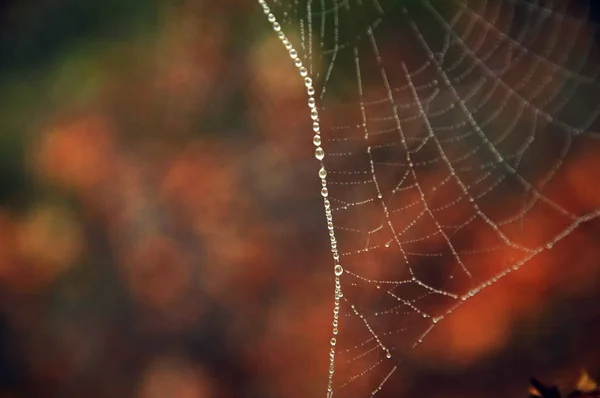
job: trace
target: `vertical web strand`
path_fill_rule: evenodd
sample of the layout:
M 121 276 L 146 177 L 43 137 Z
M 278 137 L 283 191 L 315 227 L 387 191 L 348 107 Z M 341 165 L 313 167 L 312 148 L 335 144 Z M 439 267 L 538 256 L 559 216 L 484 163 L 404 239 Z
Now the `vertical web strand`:
M 265 15 L 284 46 L 287 50 L 305 84 L 310 115 L 313 122 L 313 130 L 315 134 L 313 138 L 313 142 L 315 146 L 315 157 L 320 163 L 320 168 L 318 174 L 321 181 L 321 191 L 329 235 L 334 267 L 333 268 L 335 280 L 333 317 L 332 326 L 332 335 L 330 340 L 329 363 L 329 371 L 327 389 L 327 398 L 333 397 L 333 377 L 335 369 L 335 359 L 337 338 L 339 324 L 340 302 L 342 295 L 340 277 L 343 273 L 343 268 L 339 262 L 339 253 L 337 247 L 337 242 L 335 234 L 331 204 L 328 198 L 327 173 L 323 161 L 325 153 L 321 145 L 321 141 L 319 117 L 319 113 L 315 99 L 315 91 L 312 80 L 300 57 L 292 44 L 286 36 L 276 18 L 264 0 L 258 0 L 259 5 L 261 6 Z M 309 25 L 309 49 L 312 42 L 310 39 L 310 22 Z M 324 30 L 324 24 L 323 22 L 322 35 L 321 39 L 323 40 Z M 308 7 L 309 12 L 312 0 L 309 0 Z M 325 0 L 322 0 L 322 6 L 324 10 Z

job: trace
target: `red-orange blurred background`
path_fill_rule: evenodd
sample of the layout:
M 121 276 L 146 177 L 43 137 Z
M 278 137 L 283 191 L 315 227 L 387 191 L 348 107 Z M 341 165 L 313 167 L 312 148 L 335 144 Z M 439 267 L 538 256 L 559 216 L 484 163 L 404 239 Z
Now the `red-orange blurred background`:
M 47 1 L 4 1 L 0 25 L 0 397 L 324 397 L 333 290 L 330 259 L 304 91 L 293 66 L 254 1 Z M 525 396 L 529 376 L 567 385 L 585 367 L 597 378 L 600 374 L 600 311 L 598 223 L 589 223 L 538 259 L 471 301 L 454 314 L 405 365 L 405 389 L 397 395 L 418 397 Z M 600 196 L 595 179 L 600 159 L 591 150 L 568 168 L 573 203 L 597 208 Z

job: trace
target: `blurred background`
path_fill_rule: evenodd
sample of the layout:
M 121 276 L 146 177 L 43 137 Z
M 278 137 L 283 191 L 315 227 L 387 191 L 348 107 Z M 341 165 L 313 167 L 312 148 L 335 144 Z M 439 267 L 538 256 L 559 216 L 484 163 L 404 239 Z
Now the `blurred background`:
M 0 398 L 37 397 L 324 397 L 332 302 L 330 258 L 304 90 L 297 73 L 255 1 L 77 0 L 4 0 L 0 2 Z M 570 387 L 583 367 L 594 377 L 600 376 L 600 280 L 598 223 L 589 223 L 533 266 L 517 272 L 457 313 L 447 335 L 432 338 L 432 345 L 414 354 L 401 395 L 417 397 L 526 396 L 528 376 Z M 597 204 L 600 194 L 592 184 L 600 158 L 586 154 L 574 168 L 577 201 Z

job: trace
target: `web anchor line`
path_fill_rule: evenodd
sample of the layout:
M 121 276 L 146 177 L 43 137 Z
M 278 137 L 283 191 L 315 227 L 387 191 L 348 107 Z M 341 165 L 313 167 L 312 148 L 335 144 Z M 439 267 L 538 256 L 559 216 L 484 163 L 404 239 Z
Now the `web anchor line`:
M 313 143 L 315 147 L 314 157 L 320 162 L 320 168 L 318 174 L 321 181 L 321 191 L 330 239 L 330 244 L 334 266 L 335 285 L 334 292 L 334 303 L 332 327 L 332 336 L 330 341 L 329 362 L 329 370 L 327 390 L 327 398 L 333 397 L 333 377 L 335 369 L 335 358 L 336 352 L 335 347 L 337 342 L 336 337 L 338 333 L 340 306 L 340 300 L 343 296 L 341 285 L 340 278 L 344 271 L 342 266 L 339 261 L 340 255 L 337 246 L 337 240 L 335 235 L 331 203 L 328 198 L 329 194 L 327 184 L 327 171 L 323 162 L 325 156 L 325 152 L 321 146 L 322 140 L 320 133 L 319 111 L 316 104 L 315 95 L 315 90 L 312 80 L 297 51 L 292 44 L 283 31 L 281 26 L 267 4 L 265 0 L 258 0 L 258 2 L 276 34 L 288 52 L 301 77 L 303 78 L 308 99 L 308 105 L 313 123 L 312 127 L 315 134 L 313 138 Z

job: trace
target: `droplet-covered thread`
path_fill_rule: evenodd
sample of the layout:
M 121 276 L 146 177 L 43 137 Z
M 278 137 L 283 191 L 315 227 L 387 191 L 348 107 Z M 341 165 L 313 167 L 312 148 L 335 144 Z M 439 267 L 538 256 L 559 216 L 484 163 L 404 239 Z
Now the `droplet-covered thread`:
M 286 36 L 276 18 L 264 0 L 258 0 L 258 2 L 271 25 L 280 40 L 288 52 L 290 57 L 298 69 L 299 75 L 303 78 L 308 98 L 308 105 L 310 112 L 310 116 L 313 122 L 313 130 L 315 134 L 313 138 L 313 143 L 315 147 L 314 157 L 320 162 L 320 167 L 318 175 L 321 181 L 321 190 L 330 241 L 330 246 L 334 263 L 334 275 L 335 279 L 333 316 L 332 327 L 332 336 L 330 342 L 329 365 L 329 372 L 327 390 L 327 398 L 333 397 L 333 377 L 335 370 L 335 347 L 337 343 L 336 335 L 338 334 L 340 306 L 340 300 L 343 296 L 341 289 L 341 285 L 340 278 L 344 271 L 342 265 L 338 263 L 340 256 L 337 247 L 331 204 L 328 198 L 329 194 L 327 186 L 327 172 L 323 161 L 325 157 L 325 150 L 321 147 L 322 141 L 320 133 L 319 112 L 314 96 L 315 90 L 313 85 L 312 78 L 308 76 L 308 71 L 304 65 L 296 50 Z M 391 355 L 388 350 L 387 354 L 389 359 Z

